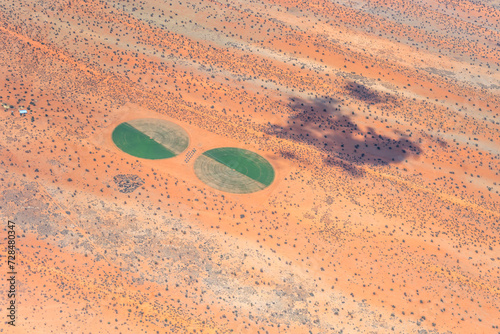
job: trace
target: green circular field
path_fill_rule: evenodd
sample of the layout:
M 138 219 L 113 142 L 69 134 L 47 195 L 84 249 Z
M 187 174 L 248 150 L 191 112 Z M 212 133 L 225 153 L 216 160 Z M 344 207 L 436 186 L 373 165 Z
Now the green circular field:
M 216 189 L 233 193 L 252 193 L 264 189 L 273 182 L 275 175 L 274 169 L 268 161 L 261 156 L 253 152 L 243 149 L 228 147 L 211 149 L 205 152 L 196 159 L 194 166 L 195 173 L 199 179 L 208 185 Z
M 162 159 L 174 157 L 179 154 L 187 148 L 189 144 L 189 137 L 187 133 L 183 128 L 176 124 L 171 122 L 159 119 L 137 119 L 119 124 L 114 130 L 112 134 L 112 138 L 117 147 L 123 151 L 133 156 L 146 159 Z

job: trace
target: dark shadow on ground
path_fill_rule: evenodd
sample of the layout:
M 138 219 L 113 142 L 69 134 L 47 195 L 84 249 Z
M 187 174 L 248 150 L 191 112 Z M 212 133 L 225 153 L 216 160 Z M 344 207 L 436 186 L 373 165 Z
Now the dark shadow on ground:
M 377 93 L 367 88 L 363 85 L 354 82 L 350 82 L 344 87 L 349 95 L 356 99 L 366 102 L 375 104 L 383 102 L 381 96 Z
M 420 146 L 410 140 L 407 136 L 393 135 L 395 139 L 386 135 L 382 135 L 372 128 L 361 130 L 355 122 L 349 116 L 341 114 L 338 100 L 332 99 L 318 99 L 311 101 L 294 98 L 289 101 L 293 111 L 287 121 L 287 126 L 269 125 L 268 133 L 283 138 L 287 138 L 299 142 L 314 146 L 329 155 L 324 162 L 329 165 L 334 165 L 342 168 L 353 176 L 362 176 L 362 172 L 358 167 L 364 165 L 380 165 L 397 164 L 411 156 L 417 156 L 422 152 Z M 283 152 L 284 158 L 300 158 L 297 152 Z
M 352 81 L 348 81 L 344 87 L 346 94 L 355 99 L 372 105 L 379 104 L 384 104 L 389 105 L 395 107 L 400 107 L 400 103 L 397 98 L 393 95 L 389 93 L 384 93 L 376 91 L 367 87 L 362 84 Z

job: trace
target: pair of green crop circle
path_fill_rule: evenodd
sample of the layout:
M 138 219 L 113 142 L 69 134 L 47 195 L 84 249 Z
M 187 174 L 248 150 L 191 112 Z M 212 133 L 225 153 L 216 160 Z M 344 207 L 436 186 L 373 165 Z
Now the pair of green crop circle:
M 197 177 L 206 184 L 218 190 L 234 193 L 251 193 L 264 189 L 273 182 L 275 175 L 274 169 L 265 158 L 249 150 L 231 147 L 222 147 L 209 150 L 198 156 L 194 164 L 194 170 Z M 133 156 L 146 159 L 164 159 L 174 157 L 186 150 L 189 145 L 189 137 L 186 131 L 178 125 L 168 121 L 157 119 L 137 119 L 119 124 L 112 133 L 112 138 L 116 146 L 123 151 Z M 194 154 L 190 151 L 187 155 Z

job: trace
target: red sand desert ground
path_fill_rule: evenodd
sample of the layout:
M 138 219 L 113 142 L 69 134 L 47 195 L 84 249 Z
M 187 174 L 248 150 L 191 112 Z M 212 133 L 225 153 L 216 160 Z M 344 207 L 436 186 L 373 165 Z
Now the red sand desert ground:
M 500 212 L 499 5 L 485 1 L 164 1 L 4 1 L 0 2 L 0 101 L 10 108 L 0 112 L 0 160 L 2 240 L 7 241 L 7 219 L 16 222 L 17 316 L 15 328 L 8 325 L 5 311 L 0 327 L 2 333 L 381 333 L 500 333 L 499 230 Z M 274 183 L 262 191 L 245 195 L 226 193 L 207 187 L 196 176 L 192 167 L 197 156 L 210 148 L 230 146 L 253 150 L 267 159 L 277 171 Z M 170 120 L 182 126 L 190 136 L 190 147 L 178 157 L 160 161 L 137 159 L 119 150 L 110 137 L 115 126 L 126 120 L 148 117 Z M 114 177 L 130 175 L 142 181 L 127 193 Z M 6 311 L 8 283 L 2 279 L 0 303 Z M 2 278 L 8 274 L 6 241 L 2 247 Z M 26 116 L 18 115 L 21 108 L 29 110 Z

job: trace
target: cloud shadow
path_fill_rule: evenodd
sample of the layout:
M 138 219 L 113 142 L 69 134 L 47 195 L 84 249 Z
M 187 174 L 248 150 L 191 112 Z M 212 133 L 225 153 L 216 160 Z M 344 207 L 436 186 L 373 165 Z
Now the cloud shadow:
M 411 140 L 405 135 L 400 134 L 396 139 L 391 136 L 383 135 L 371 127 L 362 130 L 348 115 L 343 115 L 338 107 L 340 101 L 333 99 L 317 99 L 310 101 L 291 97 L 289 105 L 293 111 L 284 125 L 270 124 L 267 132 L 281 138 L 286 138 L 313 146 L 326 153 L 327 157 L 324 162 L 329 165 L 334 165 L 342 168 L 350 174 L 356 177 L 363 176 L 359 167 L 363 165 L 370 165 L 374 166 L 400 163 L 411 156 L 418 156 L 422 151 L 419 145 Z M 298 158 L 296 153 L 286 152 L 282 154 L 285 158 Z M 375 101 L 375 96 L 365 94 L 365 98 Z

